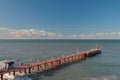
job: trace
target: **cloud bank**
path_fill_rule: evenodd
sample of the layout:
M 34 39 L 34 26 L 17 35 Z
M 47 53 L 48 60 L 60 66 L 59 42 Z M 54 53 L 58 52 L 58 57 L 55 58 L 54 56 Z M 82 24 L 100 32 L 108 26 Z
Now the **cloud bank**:
M 11 29 L 4 27 L 0 27 L 0 39 L 120 39 L 120 32 L 101 32 L 93 34 L 83 34 L 85 33 L 81 34 L 73 34 L 65 35 L 61 33 L 56 33 L 43 30 L 35 29 Z

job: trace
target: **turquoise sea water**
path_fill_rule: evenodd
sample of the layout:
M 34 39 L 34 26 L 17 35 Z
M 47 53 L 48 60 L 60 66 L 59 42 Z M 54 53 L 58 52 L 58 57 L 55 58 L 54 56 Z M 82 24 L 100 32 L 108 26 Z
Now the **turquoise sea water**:
M 0 60 L 19 60 L 22 62 L 28 62 L 39 59 L 43 60 L 46 59 L 50 58 L 54 56 L 57 57 L 63 55 L 69 54 L 78 51 L 84 51 L 93 48 L 98 44 L 99 46 L 102 50 L 102 54 L 96 56 L 76 63 L 59 69 L 42 74 L 34 74 L 28 77 L 31 78 L 33 80 L 120 80 L 120 40 L 0 40 Z

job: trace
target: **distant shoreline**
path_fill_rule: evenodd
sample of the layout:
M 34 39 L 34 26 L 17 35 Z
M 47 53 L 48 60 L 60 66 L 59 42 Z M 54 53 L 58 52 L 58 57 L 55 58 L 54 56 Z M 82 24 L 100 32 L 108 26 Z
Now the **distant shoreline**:
M 0 39 L 1 40 L 120 40 L 120 39 Z

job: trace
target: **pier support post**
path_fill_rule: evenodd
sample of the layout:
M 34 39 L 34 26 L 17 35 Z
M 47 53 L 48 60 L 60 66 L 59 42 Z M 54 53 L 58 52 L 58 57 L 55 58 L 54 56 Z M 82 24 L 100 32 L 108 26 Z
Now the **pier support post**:
M 66 59 L 65 57 L 66 63 L 67 65 L 68 63 L 68 59 L 69 61 L 68 56 Z
M 15 71 L 13 71 L 13 76 L 15 76 Z
M 72 57 L 70 55 L 69 59 L 69 63 L 73 62 L 72 61 Z
M 58 64 L 60 67 L 61 63 L 61 59 L 58 60 Z
M 59 66 L 59 60 L 55 61 L 57 62 L 57 66 Z
M 57 67 L 56 66 L 56 62 L 54 60 L 53 62 L 53 68 Z
M 33 65 L 32 70 L 34 70 L 34 66 Z
M 71 56 L 72 61 L 70 62 L 73 62 L 73 56 Z
M 75 61 L 75 56 L 72 56 L 73 60 L 74 63 Z
M 26 75 L 26 68 L 24 68 L 24 72 Z
M 50 67 L 53 68 L 53 62 L 50 62 Z
M 74 56 L 76 57 L 76 61 L 78 61 L 78 55 Z
M 78 53 L 78 60 L 80 60 L 80 55 Z
M 40 70 L 39 65 L 37 65 L 38 72 Z
M 66 64 L 66 61 L 64 57 L 63 61 L 64 59 L 64 64 Z
M 56 61 L 58 62 L 58 67 L 60 64 L 60 60 Z
M 53 60 L 52 64 L 52 68 L 55 68 L 55 62 Z
M 1 74 L 1 80 L 3 80 L 3 74 Z
M 44 62 L 44 70 L 48 69 L 47 68 L 47 64 L 48 63 Z
M 54 61 L 55 67 L 59 66 L 58 65 L 58 61 Z
M 29 69 L 29 73 L 31 73 L 31 67 L 27 68 Z

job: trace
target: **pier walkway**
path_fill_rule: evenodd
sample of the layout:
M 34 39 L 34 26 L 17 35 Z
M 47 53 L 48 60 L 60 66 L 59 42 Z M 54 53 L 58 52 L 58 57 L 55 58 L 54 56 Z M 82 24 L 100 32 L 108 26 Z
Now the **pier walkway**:
M 41 72 L 54 69 L 55 68 L 56 68 L 61 65 L 67 64 L 81 60 L 89 57 L 94 56 L 101 53 L 101 50 L 98 48 L 94 48 L 96 49 L 92 49 L 82 52 L 78 52 L 62 56 L 55 58 L 53 58 L 41 61 L 32 62 L 28 64 L 23 64 L 25 65 L 18 66 L 13 69 L 1 70 L 0 72 L 0 76 L 1 80 L 5 80 L 3 78 L 5 77 L 2 77 L 6 74 L 12 75 L 14 77 L 19 74 L 20 76 L 20 74 L 25 75 L 31 74 L 32 73 Z

